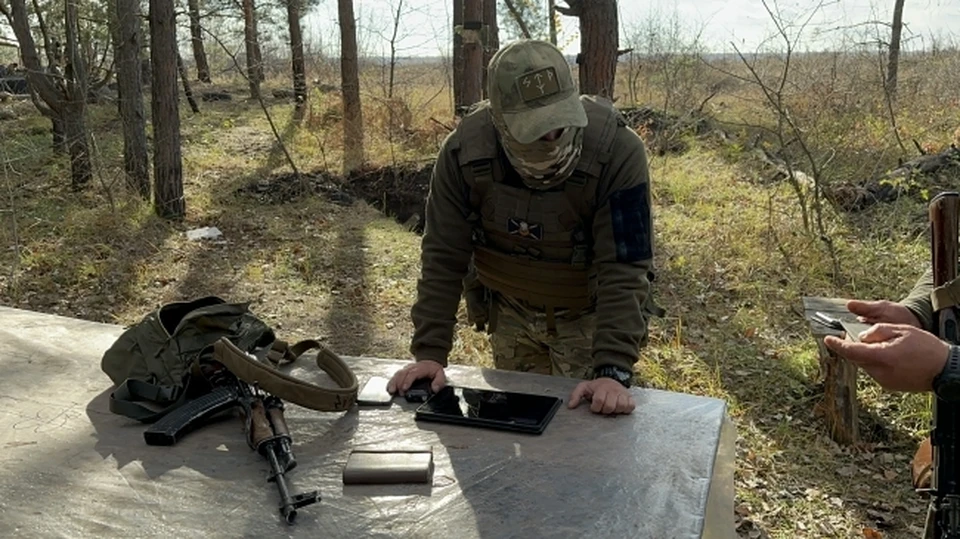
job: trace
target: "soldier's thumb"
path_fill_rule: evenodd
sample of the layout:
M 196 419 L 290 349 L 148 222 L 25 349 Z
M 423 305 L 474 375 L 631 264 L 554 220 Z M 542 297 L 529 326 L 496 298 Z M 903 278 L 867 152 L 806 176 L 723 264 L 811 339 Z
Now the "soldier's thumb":
M 584 397 L 589 397 L 588 390 L 589 385 L 585 382 L 581 382 L 576 386 L 571 395 L 568 405 L 570 409 L 576 408 Z
M 900 336 L 904 333 L 904 328 L 900 325 L 885 323 L 878 323 L 863 331 L 859 336 L 860 341 L 866 343 L 877 343 L 892 340 Z
M 443 367 L 435 373 L 431 385 L 431 389 L 433 393 L 437 393 L 444 388 L 446 384 L 445 373 Z

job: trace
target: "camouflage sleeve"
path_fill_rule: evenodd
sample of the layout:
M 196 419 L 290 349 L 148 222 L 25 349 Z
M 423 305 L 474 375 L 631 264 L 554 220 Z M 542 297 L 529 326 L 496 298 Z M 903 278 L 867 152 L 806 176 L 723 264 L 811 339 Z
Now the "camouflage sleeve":
M 648 166 L 645 148 L 639 136 L 628 128 L 620 128 L 612 151 L 605 182 L 599 186 L 597 200 L 598 208 L 593 225 L 594 247 L 594 261 L 597 277 L 596 328 L 593 341 L 592 359 L 595 366 L 611 364 L 631 370 L 638 359 L 639 348 L 646 343 L 647 323 L 644 309 L 651 287 L 648 275 L 652 268 L 653 248 L 653 225 Z
M 425 211 L 425 224 L 421 244 L 421 274 L 417 283 L 417 298 L 411 310 L 414 331 L 410 351 L 417 361 L 432 360 L 447 366 L 447 357 L 452 347 L 453 333 L 463 285 L 473 247 L 471 241 L 471 226 L 467 219 L 469 213 L 465 183 L 458 167 L 456 155 L 457 136 L 454 132 L 444 142 L 431 176 Z
M 933 289 L 933 275 L 932 268 L 928 268 L 926 272 L 917 280 L 914 286 L 905 298 L 901 299 L 899 303 L 907 307 L 918 319 L 925 330 L 932 332 L 934 331 L 934 314 L 930 295 Z

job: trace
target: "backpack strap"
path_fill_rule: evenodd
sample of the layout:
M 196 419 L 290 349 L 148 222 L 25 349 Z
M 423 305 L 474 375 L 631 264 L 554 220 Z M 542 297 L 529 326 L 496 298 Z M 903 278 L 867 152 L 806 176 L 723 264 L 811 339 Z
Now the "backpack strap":
M 189 394 L 194 377 L 188 376 L 184 387 L 178 392 L 178 388 L 157 385 L 135 379 L 127 379 L 122 383 L 110 394 L 109 407 L 110 411 L 146 423 L 151 423 L 158 420 L 186 402 Z M 164 407 L 150 406 L 148 403 L 167 402 L 172 403 Z

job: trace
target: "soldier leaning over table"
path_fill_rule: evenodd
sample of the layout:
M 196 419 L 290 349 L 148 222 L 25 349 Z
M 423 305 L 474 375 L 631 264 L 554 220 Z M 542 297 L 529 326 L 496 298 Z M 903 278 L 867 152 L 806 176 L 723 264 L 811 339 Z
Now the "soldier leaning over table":
M 496 368 L 582 378 L 570 396 L 570 408 L 589 399 L 593 413 L 631 413 L 637 405 L 629 392 L 639 352 L 646 342 L 649 316 L 663 313 L 651 300 L 653 233 L 648 167 L 644 144 L 608 100 L 578 94 L 567 61 L 557 47 L 540 40 L 519 40 L 504 47 L 489 61 L 489 99 L 474 106 L 444 142 L 432 175 L 422 242 L 422 270 L 412 314 L 415 330 L 410 351 L 416 360 L 396 373 L 387 388 L 402 395 L 417 379 L 431 379 L 434 392 L 443 387 L 461 293 L 466 296 L 470 321 L 489 333 Z

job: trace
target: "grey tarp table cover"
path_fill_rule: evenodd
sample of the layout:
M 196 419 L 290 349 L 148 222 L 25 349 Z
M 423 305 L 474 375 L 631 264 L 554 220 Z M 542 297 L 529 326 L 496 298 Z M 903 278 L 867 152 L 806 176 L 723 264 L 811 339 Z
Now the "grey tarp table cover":
M 122 327 L 0 307 L 0 537 L 457 537 L 638 537 L 649 538 L 732 537 L 734 433 L 722 400 L 654 390 L 634 389 L 638 407 L 632 415 L 612 418 L 592 415 L 585 404 L 571 411 L 564 405 L 541 436 L 415 422 L 412 405 L 398 398 L 389 409 L 355 408 L 343 413 L 319 413 L 291 404 L 286 411 L 299 465 L 288 477 L 293 492 L 319 488 L 323 501 L 301 509 L 296 524 L 289 526 L 279 517 L 276 485 L 266 482 L 267 462 L 245 444 L 239 419 L 228 416 L 186 436 L 176 447 L 147 447 L 142 438 L 143 425 L 108 411 L 111 383 L 99 368 L 100 357 L 122 331 Z M 395 445 L 432 446 L 437 467 L 432 485 L 343 486 L 340 473 L 351 448 Z M 452 366 L 449 370 L 450 383 L 552 394 L 567 399 L 576 381 L 563 378 Z M 346 357 L 362 383 L 373 374 L 390 375 L 402 361 Z M 328 378 L 312 361 L 302 357 L 293 373 L 320 381 Z

